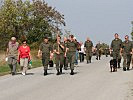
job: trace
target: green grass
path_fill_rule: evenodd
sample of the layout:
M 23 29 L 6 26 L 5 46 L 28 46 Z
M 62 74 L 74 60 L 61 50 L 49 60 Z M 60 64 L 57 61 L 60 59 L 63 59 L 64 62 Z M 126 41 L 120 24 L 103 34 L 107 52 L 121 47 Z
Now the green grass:
M 0 76 L 2 76 L 10 73 L 10 69 L 8 65 L 9 64 L 2 64 L 4 65 L 0 65 Z M 43 66 L 42 65 L 42 64 L 41 60 L 37 59 L 38 60 L 34 60 L 32 63 L 32 68 L 35 68 Z M 20 67 L 21 66 L 17 65 L 17 71 L 20 71 Z

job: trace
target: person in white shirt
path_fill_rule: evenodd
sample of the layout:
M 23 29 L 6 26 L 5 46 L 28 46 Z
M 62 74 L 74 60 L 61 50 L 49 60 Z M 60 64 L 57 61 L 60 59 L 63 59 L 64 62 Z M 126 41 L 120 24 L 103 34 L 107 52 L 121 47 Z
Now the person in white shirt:
M 83 42 L 80 42 L 81 48 L 80 46 L 79 54 L 80 62 L 84 62 L 84 52 L 85 54 L 84 50 L 84 46 Z

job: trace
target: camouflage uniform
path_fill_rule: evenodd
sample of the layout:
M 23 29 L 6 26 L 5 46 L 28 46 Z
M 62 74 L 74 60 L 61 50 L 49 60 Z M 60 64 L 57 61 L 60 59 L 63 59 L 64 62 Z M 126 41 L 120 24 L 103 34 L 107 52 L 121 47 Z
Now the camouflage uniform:
M 67 54 L 67 59 L 70 64 L 71 73 L 73 73 L 74 68 L 75 56 L 76 51 L 77 47 L 77 42 L 73 41 L 68 41 L 66 46 L 67 46 L 68 49 Z
M 120 66 L 121 61 L 120 50 L 122 46 L 122 40 L 120 39 L 114 39 L 111 44 L 111 47 L 113 51 L 111 55 L 113 56 L 114 64 L 115 62 L 114 66 L 117 68 L 117 63 L 119 68 Z
M 50 58 L 50 51 L 52 51 L 52 47 L 50 43 L 46 43 L 44 42 L 42 43 L 41 43 L 39 48 L 42 52 L 42 62 L 44 69 L 45 74 L 47 74 L 47 71 Z
M 91 63 L 91 59 L 93 54 L 92 53 L 92 49 L 93 45 L 92 41 L 86 41 L 84 45 L 84 46 L 86 49 L 86 57 L 87 63 Z
M 98 57 L 100 61 L 101 55 L 101 50 L 100 50 L 101 48 L 101 44 L 99 42 L 96 46 L 96 58 L 98 61 Z
M 123 50 L 123 60 L 124 58 L 123 65 L 123 70 L 126 70 L 126 67 L 128 71 L 130 66 L 131 60 L 131 56 L 133 55 L 130 54 L 132 51 L 133 46 L 131 41 L 124 41 L 122 46 Z
M 57 51 L 58 53 L 59 51 L 59 54 L 55 53 L 55 57 L 56 59 L 55 60 L 56 64 L 56 68 L 59 74 L 59 70 L 60 68 L 60 73 L 62 73 L 62 69 L 64 61 L 64 56 L 65 48 L 63 48 L 59 45 L 65 46 L 63 44 L 62 42 L 60 45 L 58 43 L 55 43 L 53 47 L 53 49 Z
M 67 70 L 68 64 L 67 56 L 66 58 L 64 55 L 64 69 Z M 67 42 L 64 42 L 64 46 L 67 47 Z

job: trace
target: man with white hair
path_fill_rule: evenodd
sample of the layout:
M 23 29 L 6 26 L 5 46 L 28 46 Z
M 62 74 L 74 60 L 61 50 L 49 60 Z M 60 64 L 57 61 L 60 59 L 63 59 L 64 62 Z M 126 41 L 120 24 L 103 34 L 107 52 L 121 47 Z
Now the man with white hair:
M 12 37 L 8 44 L 6 55 L 8 58 L 8 63 L 11 70 L 11 74 L 14 75 L 16 74 L 17 58 L 18 52 L 19 44 L 20 43 L 16 42 L 16 38 L 14 37 Z

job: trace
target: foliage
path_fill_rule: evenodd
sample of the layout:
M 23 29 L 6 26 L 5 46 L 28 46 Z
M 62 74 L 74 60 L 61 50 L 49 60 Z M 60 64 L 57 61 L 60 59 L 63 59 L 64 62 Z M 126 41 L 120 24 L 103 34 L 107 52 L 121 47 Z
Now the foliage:
M 60 13 L 50 6 L 43 0 L 24 0 L 26 1 L 20 0 L 4 0 L 4 2 L 0 9 L 0 43 L 1 45 L 2 43 L 4 48 L 5 45 L 7 43 L 11 36 L 15 36 L 16 38 L 20 40 L 27 39 L 29 44 L 38 43 L 41 41 L 44 36 L 47 36 L 51 38 L 53 37 L 51 36 L 61 30 L 58 27 L 62 25 L 65 25 L 64 19 L 64 15 L 60 14 Z M 3 40 L 5 43 L 5 44 L 3 44 Z

